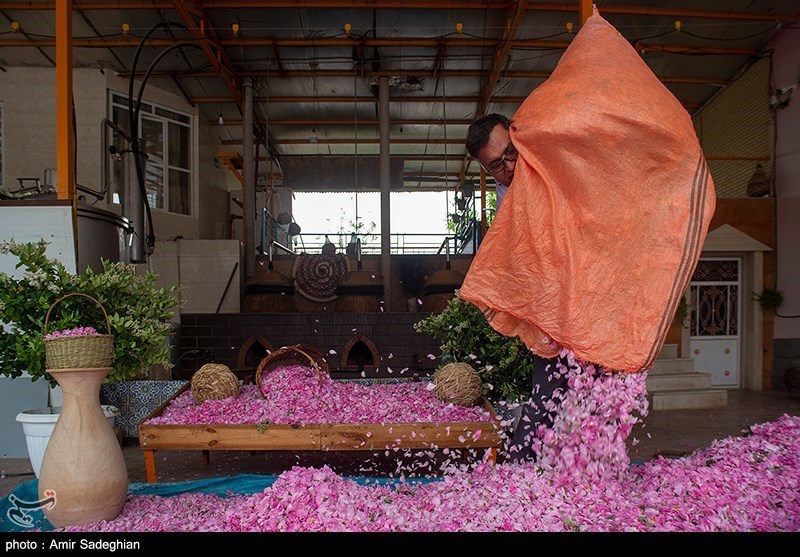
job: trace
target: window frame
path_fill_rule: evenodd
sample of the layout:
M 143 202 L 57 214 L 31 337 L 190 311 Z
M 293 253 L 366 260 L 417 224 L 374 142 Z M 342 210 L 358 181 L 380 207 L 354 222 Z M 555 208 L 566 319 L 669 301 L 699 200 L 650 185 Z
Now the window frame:
M 162 128 L 162 144 L 161 153 L 163 162 L 158 165 L 162 169 L 161 194 L 164 207 L 151 206 L 151 210 L 161 214 L 188 217 L 195 217 L 197 213 L 198 181 L 197 166 L 198 149 L 196 143 L 197 129 L 196 115 L 155 102 L 142 100 L 138 125 L 141 132 L 144 118 L 159 122 Z M 176 211 L 170 207 L 170 171 L 188 174 L 189 198 L 187 204 L 188 213 Z M 186 168 L 173 164 L 170 158 L 170 124 L 188 129 L 188 164 Z M 108 89 L 107 113 L 109 120 L 113 121 L 115 108 L 123 109 L 127 115 L 128 107 L 128 94 Z M 107 204 L 119 206 L 121 202 L 114 202 L 114 195 L 120 192 L 110 190 L 106 199 Z M 107 165 L 107 175 L 103 179 L 110 183 L 113 179 L 112 165 Z M 109 145 L 113 144 L 113 131 L 108 129 Z M 181 116 L 187 121 L 180 121 Z M 106 152 L 102 156 L 109 156 Z

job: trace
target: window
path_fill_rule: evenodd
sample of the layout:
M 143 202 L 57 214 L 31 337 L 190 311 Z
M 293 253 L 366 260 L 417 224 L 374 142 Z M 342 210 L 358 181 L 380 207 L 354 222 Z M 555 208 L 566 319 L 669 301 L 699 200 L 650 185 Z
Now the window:
M 139 119 L 140 149 L 146 153 L 145 179 L 147 198 L 151 208 L 184 215 L 191 214 L 192 197 L 191 144 L 192 131 L 191 116 L 152 104 L 142 102 Z M 112 92 L 110 102 L 110 119 L 125 132 L 129 133 L 128 101 L 126 97 Z M 120 203 L 125 165 L 118 161 L 110 166 L 111 194 L 111 203 Z M 128 148 L 117 133 L 113 131 L 111 141 L 119 153 Z M 131 169 L 131 181 L 135 184 L 135 169 Z

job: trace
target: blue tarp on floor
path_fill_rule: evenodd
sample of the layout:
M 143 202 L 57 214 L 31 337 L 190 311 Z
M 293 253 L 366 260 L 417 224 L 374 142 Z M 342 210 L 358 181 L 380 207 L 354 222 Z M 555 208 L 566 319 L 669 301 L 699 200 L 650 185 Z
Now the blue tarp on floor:
M 157 495 L 166 497 L 191 492 L 225 496 L 232 495 L 246 495 L 259 492 L 272 485 L 279 476 L 275 475 L 238 475 L 226 477 L 171 483 L 130 483 L 128 492 L 132 495 Z M 38 500 L 38 480 L 34 479 L 17 486 L 13 492 L 0 500 L 0 532 L 22 532 L 38 529 L 47 531 L 54 529 L 46 519 L 42 510 L 35 507 Z M 362 484 L 396 485 L 400 483 L 427 483 L 438 479 L 413 478 L 404 480 L 389 478 L 349 477 L 347 478 Z

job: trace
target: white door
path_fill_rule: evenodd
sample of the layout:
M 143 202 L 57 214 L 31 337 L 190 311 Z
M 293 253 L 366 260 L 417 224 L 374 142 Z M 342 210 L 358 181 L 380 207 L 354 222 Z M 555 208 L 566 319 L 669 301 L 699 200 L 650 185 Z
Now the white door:
M 712 386 L 736 387 L 740 385 L 739 358 L 740 347 L 741 283 L 741 260 L 737 258 L 721 259 L 701 259 L 694 273 L 690 286 L 691 301 L 690 318 L 690 351 L 695 363 L 695 371 L 710 373 Z

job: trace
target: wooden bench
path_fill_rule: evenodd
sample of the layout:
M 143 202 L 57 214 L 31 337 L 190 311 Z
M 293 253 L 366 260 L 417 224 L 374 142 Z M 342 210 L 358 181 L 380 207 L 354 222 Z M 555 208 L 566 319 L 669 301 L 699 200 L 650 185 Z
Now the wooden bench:
M 373 451 L 399 449 L 467 449 L 488 448 L 488 461 L 496 462 L 498 449 L 502 446 L 501 428 L 494 409 L 488 401 L 483 401 L 483 407 L 490 413 L 491 419 L 483 422 L 468 422 L 369 424 L 356 423 L 346 424 L 313 424 L 299 425 L 277 424 L 158 424 L 146 424 L 148 420 L 160 416 L 167 406 L 190 387 L 188 383 L 139 424 L 139 441 L 145 457 L 147 481 L 152 483 L 157 481 L 155 454 L 157 450 L 202 450 L 205 464 L 209 461 L 209 450 L 269 451 L 274 450 L 322 451 Z

